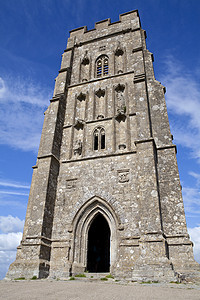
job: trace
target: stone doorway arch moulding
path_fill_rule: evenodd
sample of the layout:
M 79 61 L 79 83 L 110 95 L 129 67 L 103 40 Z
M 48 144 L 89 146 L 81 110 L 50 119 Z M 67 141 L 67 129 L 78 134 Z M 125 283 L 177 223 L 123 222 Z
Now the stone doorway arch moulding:
M 94 219 L 98 214 L 102 214 L 108 223 L 110 230 L 110 272 L 113 267 L 117 257 L 118 241 L 117 231 L 120 227 L 120 223 L 118 218 L 110 204 L 103 199 L 97 196 L 94 196 L 85 203 L 79 210 L 74 218 L 72 225 L 73 225 L 73 239 L 71 255 L 70 259 L 72 263 L 72 274 L 83 272 L 86 270 L 87 262 L 88 232 L 91 224 Z

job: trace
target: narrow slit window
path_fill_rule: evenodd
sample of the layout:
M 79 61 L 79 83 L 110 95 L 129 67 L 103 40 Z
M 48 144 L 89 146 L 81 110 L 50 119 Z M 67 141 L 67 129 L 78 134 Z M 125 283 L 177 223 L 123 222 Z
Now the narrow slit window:
M 98 150 L 98 132 L 95 132 L 94 135 L 94 150 Z
M 101 149 L 105 149 L 105 134 L 103 131 L 101 134 Z

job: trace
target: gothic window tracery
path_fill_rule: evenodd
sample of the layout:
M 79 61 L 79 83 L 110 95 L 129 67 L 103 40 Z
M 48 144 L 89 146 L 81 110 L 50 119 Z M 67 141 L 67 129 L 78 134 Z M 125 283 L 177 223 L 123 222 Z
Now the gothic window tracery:
M 100 127 L 99 127 L 94 130 L 93 139 L 93 150 L 104 150 L 105 148 L 105 132 L 104 128 Z
M 96 77 L 100 78 L 101 77 L 108 75 L 109 66 L 108 63 L 108 57 L 105 55 L 103 55 L 99 57 L 96 62 Z

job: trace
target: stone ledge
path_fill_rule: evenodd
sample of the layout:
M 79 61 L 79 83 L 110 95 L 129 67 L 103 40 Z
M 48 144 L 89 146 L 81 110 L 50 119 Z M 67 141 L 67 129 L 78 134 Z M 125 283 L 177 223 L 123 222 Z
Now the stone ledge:
M 87 84 L 91 83 L 104 80 L 113 78 L 117 77 L 121 77 L 125 75 L 133 74 L 134 73 L 134 69 L 133 71 L 123 72 L 125 73 L 116 74 L 112 75 L 99 78 L 97 78 L 87 81 L 78 83 L 71 85 L 70 85 L 67 87 L 68 89 L 71 88 L 83 85 L 89 85 Z M 144 74 L 140 74 L 142 75 L 136 75 L 139 76 L 144 76 Z
M 134 151 L 132 151 L 121 153 L 115 153 L 102 155 L 98 156 L 95 156 L 80 158 L 68 160 L 64 160 L 60 162 L 62 163 L 68 163 L 82 161 L 87 160 L 98 159 L 107 157 L 120 156 L 125 155 L 138 153 L 137 152 L 135 149 Z
M 85 124 L 89 124 L 99 122 L 111 120 L 116 118 L 113 117 L 107 117 L 102 119 L 90 120 L 85 121 L 84 120 Z M 64 125 L 63 128 L 69 128 L 75 126 L 72 124 L 68 125 Z M 128 117 L 132 116 L 136 116 L 136 113 L 132 113 L 125 115 Z
M 54 154 L 50 153 L 50 154 L 43 155 L 36 157 L 39 159 L 50 158 L 50 157 L 55 159 L 59 164 L 60 161 L 59 160 Z
M 167 146 L 157 147 L 157 150 L 163 150 L 173 148 L 175 148 L 176 153 L 177 153 L 177 149 L 176 145 L 165 145 Z

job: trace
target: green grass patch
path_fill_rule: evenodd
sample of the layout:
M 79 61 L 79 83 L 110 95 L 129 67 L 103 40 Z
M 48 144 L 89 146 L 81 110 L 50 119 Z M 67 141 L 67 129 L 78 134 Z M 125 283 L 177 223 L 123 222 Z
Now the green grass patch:
M 69 280 L 75 280 L 75 278 L 74 277 L 70 277 Z
M 84 274 L 76 274 L 75 277 L 86 277 L 86 275 Z
M 148 284 L 159 283 L 159 281 L 154 280 L 156 281 L 149 281 L 151 280 L 147 281 L 140 282 L 140 284 Z
M 20 278 L 16 278 L 13 280 L 25 280 L 25 277 L 18 277 Z
M 150 281 L 142 281 L 141 284 L 151 284 L 153 282 L 149 280 Z
M 30 279 L 33 280 L 37 280 L 38 279 L 37 276 L 34 276 Z
M 109 279 L 105 277 L 104 277 L 99 280 L 106 281 Z
M 110 274 L 105 277 L 108 278 L 114 279 L 114 277 Z

